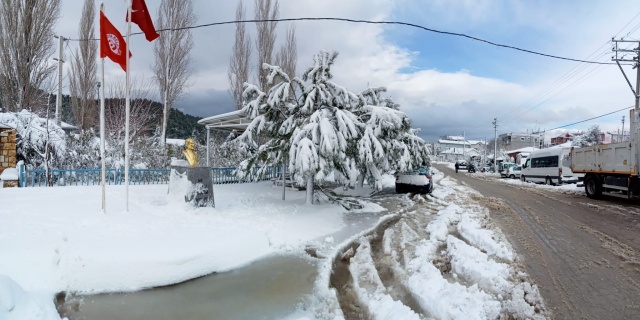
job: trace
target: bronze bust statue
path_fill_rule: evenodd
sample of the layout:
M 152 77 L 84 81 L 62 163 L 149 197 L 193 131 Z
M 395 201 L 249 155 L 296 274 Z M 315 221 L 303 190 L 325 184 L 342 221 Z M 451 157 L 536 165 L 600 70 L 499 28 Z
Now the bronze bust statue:
M 198 165 L 198 156 L 195 147 L 195 141 L 191 138 L 189 138 L 185 140 L 185 149 L 183 152 L 185 158 L 188 162 L 191 167 L 197 167 Z

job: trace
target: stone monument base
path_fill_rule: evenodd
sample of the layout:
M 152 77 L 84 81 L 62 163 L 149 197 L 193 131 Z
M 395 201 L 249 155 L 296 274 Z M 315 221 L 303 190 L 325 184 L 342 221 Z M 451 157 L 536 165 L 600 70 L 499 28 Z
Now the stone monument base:
M 180 194 L 184 195 L 185 202 L 189 203 L 196 207 L 215 207 L 214 195 L 210 168 L 204 167 L 171 166 L 171 171 L 169 179 L 169 194 Z

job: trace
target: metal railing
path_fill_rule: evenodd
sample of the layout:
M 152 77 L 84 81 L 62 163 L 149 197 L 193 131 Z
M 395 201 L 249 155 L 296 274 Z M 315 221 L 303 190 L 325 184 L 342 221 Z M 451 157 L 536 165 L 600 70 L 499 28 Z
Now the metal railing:
M 50 185 L 57 186 L 99 185 L 101 182 L 101 169 L 49 169 L 49 176 Z M 236 173 L 236 168 L 229 167 L 227 168 L 211 168 L 212 184 L 242 183 L 256 181 L 256 177 L 260 174 L 263 174 L 258 181 L 270 180 L 278 177 L 281 171 L 281 167 L 276 167 L 254 168 L 249 176 L 241 180 Z M 130 169 L 129 174 L 129 185 L 154 184 L 169 184 L 170 169 Z M 32 187 L 47 186 L 47 173 L 45 169 L 27 170 L 23 166 L 19 166 L 19 187 Z M 106 185 L 120 185 L 124 183 L 125 177 L 125 173 L 123 169 L 106 169 Z

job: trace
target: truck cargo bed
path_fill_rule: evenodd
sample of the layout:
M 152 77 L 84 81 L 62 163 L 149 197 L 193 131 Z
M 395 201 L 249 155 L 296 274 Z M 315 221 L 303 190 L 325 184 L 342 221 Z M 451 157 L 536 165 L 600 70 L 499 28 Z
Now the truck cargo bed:
M 630 142 L 621 142 L 621 143 L 601 145 L 581 148 L 572 148 L 571 155 L 571 168 L 574 173 L 586 173 L 591 172 L 602 173 L 635 174 L 635 159 L 632 152 L 632 146 Z

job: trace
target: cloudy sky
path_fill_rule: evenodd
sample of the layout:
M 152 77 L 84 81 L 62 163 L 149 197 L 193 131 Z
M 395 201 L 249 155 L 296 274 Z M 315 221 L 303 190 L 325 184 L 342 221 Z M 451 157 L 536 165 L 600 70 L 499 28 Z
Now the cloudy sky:
M 560 60 L 494 46 L 466 38 L 440 34 L 406 26 L 360 24 L 326 21 L 299 21 L 295 23 L 298 41 L 298 74 L 308 67 L 314 54 L 320 50 L 338 51 L 340 55 L 333 70 L 336 82 L 356 92 L 368 86 L 386 86 L 389 94 L 413 120 L 414 126 L 422 129 L 421 136 L 431 142 L 443 135 L 465 135 L 470 139 L 493 138 L 492 120 L 498 118 L 498 133 L 552 129 L 634 105 L 634 97 L 617 65 L 596 65 Z M 570 1 L 566 0 L 513 1 L 499 0 L 280 0 L 280 18 L 333 17 L 380 21 L 400 21 L 438 30 L 464 34 L 498 43 L 558 56 L 594 61 L 611 62 L 611 37 L 640 40 L 640 6 L 632 0 L 607 1 L 601 0 Z M 183 99 L 175 106 L 189 114 L 205 117 L 234 110 L 228 90 L 227 72 L 235 28 L 232 24 L 194 29 L 193 69 L 195 73 Z M 234 20 L 237 0 L 213 1 L 193 0 L 199 24 Z M 152 45 L 139 35 L 131 38 L 132 72 L 136 78 L 151 81 Z M 62 0 L 62 15 L 55 32 L 69 38 L 76 38 L 83 0 Z M 621 118 L 626 115 L 625 126 L 629 130 L 628 112 L 624 111 L 569 127 L 583 130 L 597 123 L 605 131 L 621 130 Z M 121 31 L 125 30 L 125 0 L 105 1 L 107 16 Z M 123 76 L 122 70 L 110 61 L 106 63 L 107 82 Z M 154 18 L 160 1 L 146 0 Z M 70 41 L 65 47 L 65 55 L 75 51 L 78 42 Z M 281 22 L 278 27 L 280 41 L 289 22 Z M 625 67 L 629 79 L 635 84 L 635 70 Z M 245 1 L 250 18 L 253 14 L 253 0 Z M 255 25 L 247 24 L 248 31 L 255 34 Z M 140 31 L 133 25 L 133 32 Z

